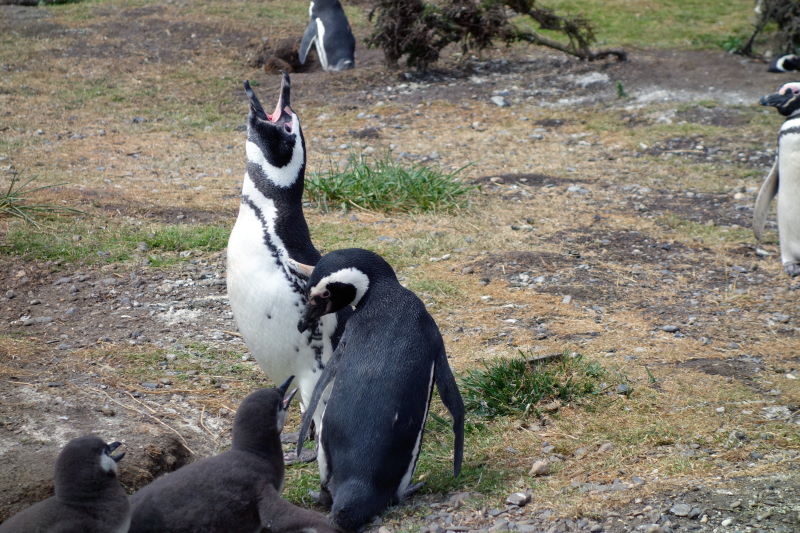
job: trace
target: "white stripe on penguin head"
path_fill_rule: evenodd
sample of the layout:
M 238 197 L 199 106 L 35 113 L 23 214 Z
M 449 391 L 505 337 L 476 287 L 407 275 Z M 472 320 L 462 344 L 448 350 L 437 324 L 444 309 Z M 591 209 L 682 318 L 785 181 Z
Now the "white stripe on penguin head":
M 300 130 L 299 120 L 296 114 L 292 113 L 292 131 L 295 138 L 295 144 L 291 159 L 288 164 L 282 167 L 277 167 L 269 163 L 261 149 L 253 142 L 249 140 L 246 143 L 246 154 L 248 161 L 260 167 L 263 175 L 277 186 L 287 188 L 293 185 L 299 175 L 300 170 L 304 162 L 304 148 L 299 134 Z
M 329 284 L 336 282 L 349 284 L 355 287 L 356 291 L 356 295 L 350 305 L 356 307 L 365 294 L 369 287 L 369 279 L 366 274 L 354 267 L 339 270 L 322 278 L 309 292 L 309 298 L 316 296 L 326 290 Z

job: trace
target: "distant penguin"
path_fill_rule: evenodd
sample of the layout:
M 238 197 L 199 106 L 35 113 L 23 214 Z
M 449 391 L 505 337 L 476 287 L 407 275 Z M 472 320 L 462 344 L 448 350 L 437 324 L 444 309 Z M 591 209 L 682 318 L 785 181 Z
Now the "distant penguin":
M 291 378 L 278 388 L 260 389 L 247 396 L 237 411 L 233 429 L 233 442 L 230 450 L 216 456 L 199 460 L 154 480 L 131 497 L 132 518 L 130 533 L 195 533 L 250 533 L 267 530 L 272 533 L 301 532 L 331 533 L 335 531 L 324 515 L 297 507 L 279 497 L 284 481 L 284 464 L 280 436 L 289 404 L 296 390 L 286 395 Z
M 355 40 L 345 13 L 339 0 L 311 0 L 309 7 L 309 23 L 304 33 L 299 50 L 299 60 L 301 64 L 305 64 L 306 57 L 312 45 L 315 44 L 319 60 L 324 70 L 329 71 L 339 71 L 355 68 Z
M 463 402 L 447 360 L 444 343 L 437 325 L 418 297 L 400 284 L 391 266 L 375 253 L 360 249 L 343 249 L 326 254 L 314 267 L 298 265 L 310 275 L 306 289 L 308 297 L 305 313 L 297 328 L 303 331 L 321 316 L 347 306 L 355 306 L 355 311 L 348 321 L 341 341 L 316 387 L 309 409 L 313 409 L 330 379 L 335 378 L 319 431 L 318 462 L 321 479 L 321 500 L 332 501 L 332 517 L 336 525 L 345 530 L 355 530 L 392 504 L 419 488 L 410 484 L 416 466 L 434 382 L 445 405 L 453 417 L 454 445 L 454 475 L 459 476 L 463 453 L 464 409 Z M 298 446 L 302 445 L 311 418 L 304 415 Z
M 325 317 L 303 334 L 297 332 L 296 326 L 305 305 L 304 276 L 290 269 L 289 258 L 305 263 L 315 263 L 321 256 L 312 243 L 302 207 L 306 157 L 304 140 L 299 119 L 290 106 L 290 78 L 283 73 L 280 96 L 273 114 L 267 115 L 249 84 L 245 82 L 245 91 L 250 101 L 246 147 L 247 162 L 238 217 L 229 238 L 227 253 L 227 291 L 235 321 L 248 347 L 264 372 L 275 382 L 280 382 L 291 376 L 296 376 L 302 409 L 308 405 L 316 383 L 341 334 L 348 311 Z
M 119 441 L 109 444 L 94 436 L 85 436 L 71 440 L 63 449 L 56 460 L 54 481 L 55 495 L 26 509 L 10 518 L 0 525 L 0 533 L 68 533 L 72 532 L 91 533 L 124 533 L 128 531 L 131 516 L 127 494 L 117 479 L 117 463 L 125 453 L 112 454 L 120 445 Z
M 800 70 L 800 56 L 789 54 L 778 57 L 771 62 L 768 69 L 769 72 L 780 73 Z
M 760 101 L 761 105 L 776 107 L 779 112 L 787 118 L 781 127 L 778 136 L 778 153 L 776 161 L 761 187 L 755 204 L 753 227 L 756 238 L 761 240 L 771 201 L 777 194 L 777 215 L 781 254 L 783 267 L 789 276 L 794 277 L 800 275 L 800 82 L 784 84 L 777 93 L 764 96 Z

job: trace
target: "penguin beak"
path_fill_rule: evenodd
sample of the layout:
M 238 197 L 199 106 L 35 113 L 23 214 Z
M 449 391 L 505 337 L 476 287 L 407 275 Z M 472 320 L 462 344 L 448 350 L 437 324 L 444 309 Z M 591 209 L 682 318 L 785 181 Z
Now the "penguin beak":
M 249 80 L 244 80 L 244 88 L 249 100 L 251 110 L 254 115 L 258 117 L 263 119 L 267 119 L 268 117 L 256 95 L 249 84 Z
M 283 410 L 287 410 L 291 401 L 299 389 L 297 387 L 290 392 L 288 396 L 284 398 L 281 405 Z
M 282 72 L 282 77 L 279 97 L 274 111 L 272 115 L 267 115 L 268 120 L 276 124 L 283 124 L 287 123 L 291 124 L 292 120 L 292 111 L 290 105 L 290 95 L 291 85 L 289 76 L 286 72 Z
M 295 376 L 293 375 L 292 375 L 282 384 L 277 388 L 280 393 L 282 398 L 286 395 L 286 392 L 288 389 Z
M 118 463 L 125 455 L 125 452 L 122 452 L 116 455 L 114 455 L 111 453 L 122 445 L 120 442 L 113 442 L 107 445 L 106 450 L 107 455 L 113 460 Z
M 784 104 L 795 95 L 791 91 L 787 91 L 787 93 L 785 94 L 776 93 L 768 95 L 762 96 L 759 101 L 760 104 L 764 106 L 770 106 L 779 108 L 784 105 Z
M 332 305 L 330 300 L 325 300 L 319 301 L 315 298 L 308 301 L 304 314 L 298 323 L 298 332 L 303 333 L 319 320 L 322 316 L 328 313 Z

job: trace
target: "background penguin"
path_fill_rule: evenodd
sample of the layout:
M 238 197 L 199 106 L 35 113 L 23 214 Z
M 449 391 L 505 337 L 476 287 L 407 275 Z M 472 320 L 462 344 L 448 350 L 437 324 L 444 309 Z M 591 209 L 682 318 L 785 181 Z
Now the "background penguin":
M 319 430 L 318 460 L 323 498 L 332 497 L 332 517 L 336 525 L 347 530 L 357 529 L 386 508 L 416 490 L 410 484 L 417 460 L 434 381 L 444 403 L 454 419 L 454 473 L 458 477 L 463 455 L 464 406 L 447 360 L 443 340 L 436 324 L 418 297 L 399 283 L 391 266 L 375 253 L 359 249 L 344 249 L 326 254 L 313 269 L 305 267 L 310 276 L 307 286 L 308 300 L 305 314 L 297 329 L 304 330 L 320 316 L 350 305 L 355 307 L 339 345 L 316 387 L 310 409 L 314 406 L 331 378 L 336 376 Z M 306 415 L 303 420 L 298 446 L 302 445 L 310 420 Z
M 355 50 L 355 39 L 352 33 L 349 23 L 339 0 L 311 0 L 309 7 L 309 22 L 302 39 L 299 50 L 299 62 L 304 65 L 306 58 L 312 44 L 316 45 L 317 55 L 324 70 L 329 71 L 339 71 L 355 68 L 354 54 Z
M 55 495 L 24 510 L 5 521 L 0 527 L 2 533 L 78 532 L 87 533 L 127 533 L 130 520 L 130 508 L 127 495 L 117 478 L 117 463 L 125 454 L 111 455 L 120 446 L 119 442 L 108 444 L 96 436 L 85 436 L 71 440 L 63 449 L 56 460 L 54 481 Z
M 778 73 L 794 71 L 800 70 L 800 56 L 789 54 L 778 57 L 771 62 L 768 70 L 769 72 Z
M 272 115 L 267 115 L 247 81 L 244 85 L 250 104 L 246 148 L 247 162 L 239 214 L 229 239 L 227 251 L 227 287 L 229 300 L 237 326 L 254 357 L 266 374 L 275 382 L 280 383 L 290 376 L 296 376 L 300 394 L 301 409 L 307 406 L 323 367 L 338 342 L 348 311 L 325 317 L 303 334 L 297 332 L 296 325 L 305 304 L 304 278 L 289 268 L 288 258 L 307 263 L 315 263 L 321 255 L 313 246 L 302 209 L 306 155 L 304 140 L 299 119 L 290 106 L 290 81 L 288 75 L 283 74 L 279 99 Z
M 777 93 L 761 97 L 760 104 L 775 107 L 781 114 L 788 117 L 781 127 L 778 137 L 778 154 L 776 162 L 762 185 L 755 204 L 753 228 L 757 239 L 761 240 L 771 200 L 777 195 L 777 214 L 782 262 L 785 270 L 791 277 L 800 276 L 800 83 L 787 83 L 781 87 Z
M 222 454 L 195 462 L 157 479 L 131 497 L 132 516 L 130 532 L 212 533 L 257 532 L 264 528 L 273 533 L 297 531 L 328 533 L 335 531 L 323 515 L 294 506 L 280 497 L 284 479 L 284 467 L 280 436 L 289 403 L 296 390 L 285 397 L 291 378 L 278 388 L 260 389 L 247 396 L 238 409 L 234 423 L 232 448 Z

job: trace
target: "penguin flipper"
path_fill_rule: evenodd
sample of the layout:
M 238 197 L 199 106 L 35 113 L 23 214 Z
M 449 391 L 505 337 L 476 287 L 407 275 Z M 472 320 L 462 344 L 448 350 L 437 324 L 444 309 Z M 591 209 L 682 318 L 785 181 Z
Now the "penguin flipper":
M 459 477 L 463 457 L 464 435 L 464 405 L 454 377 L 448 363 L 444 349 L 442 349 L 435 362 L 434 375 L 437 388 L 441 399 L 453 418 L 453 429 L 455 438 L 454 447 L 454 476 Z
M 765 226 L 770 204 L 773 197 L 777 194 L 779 181 L 778 159 L 773 166 L 762 185 L 759 191 L 754 208 L 753 221 L 753 229 L 755 237 L 758 241 L 762 241 L 763 231 Z
M 320 377 L 316 384 L 310 401 L 303 415 L 297 442 L 297 455 L 300 456 L 303 444 L 305 441 L 318 405 L 323 393 L 328 385 L 335 376 L 337 363 L 340 358 L 346 343 L 346 338 L 343 334 L 336 349 L 331 356 Z
M 301 531 L 308 532 L 312 531 L 318 533 L 333 533 L 338 531 L 325 516 L 319 513 L 299 507 L 283 499 L 272 484 L 267 483 L 259 496 L 258 509 L 261 526 L 271 533 L 297 532 Z
M 317 30 L 316 19 L 312 16 L 302 38 L 300 46 L 298 51 L 300 64 L 305 64 L 307 55 L 312 45 L 315 41 L 317 37 Z

